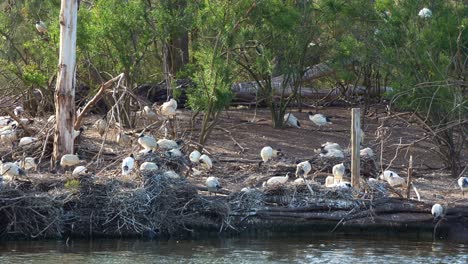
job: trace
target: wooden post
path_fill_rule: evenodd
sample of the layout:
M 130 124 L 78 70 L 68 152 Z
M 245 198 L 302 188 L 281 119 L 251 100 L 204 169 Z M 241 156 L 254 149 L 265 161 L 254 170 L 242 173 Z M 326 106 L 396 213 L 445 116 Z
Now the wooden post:
M 352 108 L 351 127 L 351 148 L 352 146 L 351 155 L 351 183 L 354 188 L 359 188 L 360 168 L 360 141 L 361 137 L 360 120 L 360 108 Z
M 410 199 L 410 191 L 412 178 L 413 168 L 413 159 L 412 155 L 410 155 L 409 164 L 407 174 L 407 181 L 406 198 L 409 199 Z
M 77 18 L 78 0 L 61 0 L 60 23 L 60 45 L 58 71 L 55 93 L 56 123 L 54 137 L 54 146 L 53 155 L 51 161 L 52 168 L 58 159 L 65 154 L 70 154 L 74 153 L 73 145 L 74 145 L 73 139 L 75 112 L 75 75 L 76 53 L 76 40 Z

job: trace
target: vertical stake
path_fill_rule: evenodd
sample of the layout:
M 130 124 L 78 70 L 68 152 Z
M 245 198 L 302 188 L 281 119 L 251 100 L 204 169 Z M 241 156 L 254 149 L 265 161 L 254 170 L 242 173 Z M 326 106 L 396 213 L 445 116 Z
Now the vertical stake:
M 413 168 L 413 159 L 412 155 L 410 155 L 409 164 L 407 172 L 407 181 L 406 198 L 409 199 L 410 197 L 410 191 L 412 178 Z
M 360 167 L 360 141 L 361 137 L 360 120 L 360 108 L 352 108 L 351 129 L 351 145 L 352 149 L 351 156 L 351 183 L 354 189 L 359 189 Z

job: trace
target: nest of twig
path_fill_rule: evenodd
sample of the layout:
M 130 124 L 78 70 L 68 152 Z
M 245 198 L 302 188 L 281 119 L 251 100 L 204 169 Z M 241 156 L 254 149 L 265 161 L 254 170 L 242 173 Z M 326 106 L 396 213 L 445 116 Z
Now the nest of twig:
M 262 209 L 268 206 L 277 205 L 290 208 L 295 208 L 304 207 L 316 204 L 319 201 L 346 201 L 353 203 L 356 197 L 357 192 L 353 189 L 328 188 L 317 184 L 309 184 L 310 188 L 305 185 L 294 185 L 276 185 L 268 186 L 262 189 L 250 189 L 245 192 L 234 193 L 231 195 L 229 200 L 233 210 L 238 211 L 248 211 Z
M 19 186 L 4 186 L 0 191 L 0 234 L 7 236 L 14 236 L 30 238 L 43 237 L 60 237 L 66 234 L 82 236 L 104 235 L 109 236 L 147 236 L 151 237 L 180 235 L 186 233 L 194 226 L 224 227 L 228 226 L 229 205 L 222 199 L 208 199 L 198 194 L 196 187 L 187 182 L 185 178 L 175 179 L 162 176 L 162 171 L 158 171 L 152 175 L 148 175 L 143 183 L 123 181 L 113 179 L 98 183 L 92 178 L 88 176 L 69 180 L 53 187 L 49 185 L 47 181 L 36 179 L 28 184 L 28 188 L 17 189 Z
M 0 236 L 37 238 L 38 237 L 60 237 L 63 231 L 63 215 L 64 213 L 62 205 L 67 196 L 55 196 L 45 192 L 27 192 L 17 189 L 6 186 L 0 191 Z

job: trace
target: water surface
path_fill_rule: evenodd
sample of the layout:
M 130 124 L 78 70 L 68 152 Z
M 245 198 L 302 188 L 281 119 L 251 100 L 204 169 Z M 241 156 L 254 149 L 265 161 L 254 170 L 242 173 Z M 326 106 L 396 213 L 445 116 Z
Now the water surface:
M 0 242 L 0 263 L 55 263 L 79 264 L 88 263 L 104 264 L 135 263 L 426 263 L 468 263 L 468 245 L 445 242 L 434 242 L 427 240 L 417 240 L 409 238 L 385 238 L 333 236 L 302 236 L 292 235 L 288 237 L 252 238 L 218 238 L 214 239 L 170 241 L 136 240 L 71 240 L 67 243 L 63 241 L 10 241 Z

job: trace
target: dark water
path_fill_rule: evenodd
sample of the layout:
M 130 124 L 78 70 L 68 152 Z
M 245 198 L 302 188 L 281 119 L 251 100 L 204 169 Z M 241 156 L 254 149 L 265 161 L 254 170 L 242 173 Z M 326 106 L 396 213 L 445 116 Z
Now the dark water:
M 90 241 L 78 240 L 68 241 L 68 245 L 63 241 L 18 241 L 0 242 L 0 263 L 32 263 L 36 264 L 45 263 L 67 263 L 72 264 L 95 263 L 99 264 L 140 263 L 426 263 L 468 263 L 468 245 L 445 242 L 420 241 L 412 239 L 393 238 L 349 237 L 342 236 L 326 237 L 305 236 L 299 237 L 291 235 L 290 237 L 254 239 L 250 238 L 242 238 L 172 241 L 128 240 L 98 240 Z

